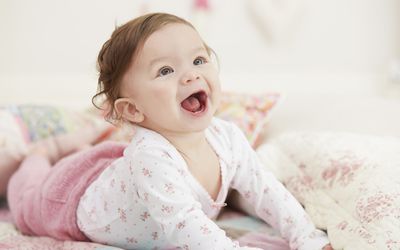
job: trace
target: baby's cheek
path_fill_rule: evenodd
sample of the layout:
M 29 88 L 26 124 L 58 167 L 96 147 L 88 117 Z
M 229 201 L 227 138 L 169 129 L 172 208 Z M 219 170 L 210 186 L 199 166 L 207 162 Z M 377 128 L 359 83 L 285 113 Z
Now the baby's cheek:
M 157 100 L 165 100 L 171 97 L 172 95 L 171 90 L 170 88 L 162 87 L 160 88 L 155 88 L 152 92 L 152 98 L 155 98 Z

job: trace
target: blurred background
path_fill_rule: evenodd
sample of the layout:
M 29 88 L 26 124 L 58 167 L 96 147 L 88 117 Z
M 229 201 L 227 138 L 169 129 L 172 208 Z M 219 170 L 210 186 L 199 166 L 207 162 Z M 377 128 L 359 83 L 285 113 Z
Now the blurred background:
M 35 0 L 0 0 L 0 104 L 29 103 L 56 104 L 78 108 L 91 106 L 90 97 L 96 92 L 97 82 L 96 62 L 97 54 L 116 26 L 147 12 L 160 11 L 173 13 L 185 18 L 193 23 L 206 41 L 216 52 L 219 58 L 222 84 L 225 90 L 255 93 L 266 91 L 320 94 L 334 93 L 338 95 L 371 96 L 400 99 L 400 0 L 121 0 L 117 1 L 99 0 Z

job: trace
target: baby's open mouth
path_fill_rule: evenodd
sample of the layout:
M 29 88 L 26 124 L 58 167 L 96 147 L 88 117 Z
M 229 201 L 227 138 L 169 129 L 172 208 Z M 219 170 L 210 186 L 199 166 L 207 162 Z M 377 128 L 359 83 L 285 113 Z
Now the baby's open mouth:
M 204 91 L 200 91 L 191 95 L 181 102 L 181 107 L 190 112 L 195 113 L 201 112 L 205 110 L 207 101 L 207 95 Z

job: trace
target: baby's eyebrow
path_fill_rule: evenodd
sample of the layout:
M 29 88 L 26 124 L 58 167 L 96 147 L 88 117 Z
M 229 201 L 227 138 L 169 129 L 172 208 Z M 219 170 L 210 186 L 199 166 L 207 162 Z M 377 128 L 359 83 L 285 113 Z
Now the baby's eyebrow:
M 169 60 L 167 59 L 171 58 L 167 56 L 163 56 L 161 57 L 157 57 L 153 59 L 149 62 L 149 66 L 152 67 L 153 67 L 153 65 L 157 63 L 157 62 Z M 194 54 L 200 52 L 205 52 L 207 51 L 205 47 L 203 46 L 199 46 L 201 47 L 197 47 L 191 50 L 191 54 Z
M 165 61 L 170 57 L 164 56 L 162 57 L 157 57 L 151 60 L 149 64 L 150 67 L 153 67 L 153 65 L 160 61 Z
M 203 46 L 199 47 L 197 47 L 193 49 L 193 53 L 198 52 L 200 52 L 207 51 L 205 47 Z

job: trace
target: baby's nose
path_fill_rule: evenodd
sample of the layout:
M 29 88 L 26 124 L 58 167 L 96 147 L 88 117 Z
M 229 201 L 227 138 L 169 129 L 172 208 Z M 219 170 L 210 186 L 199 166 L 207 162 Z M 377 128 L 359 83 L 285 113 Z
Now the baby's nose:
M 192 82 L 200 79 L 200 74 L 198 72 L 194 71 L 189 71 L 185 73 L 182 78 L 182 83 L 187 84 L 193 83 Z

